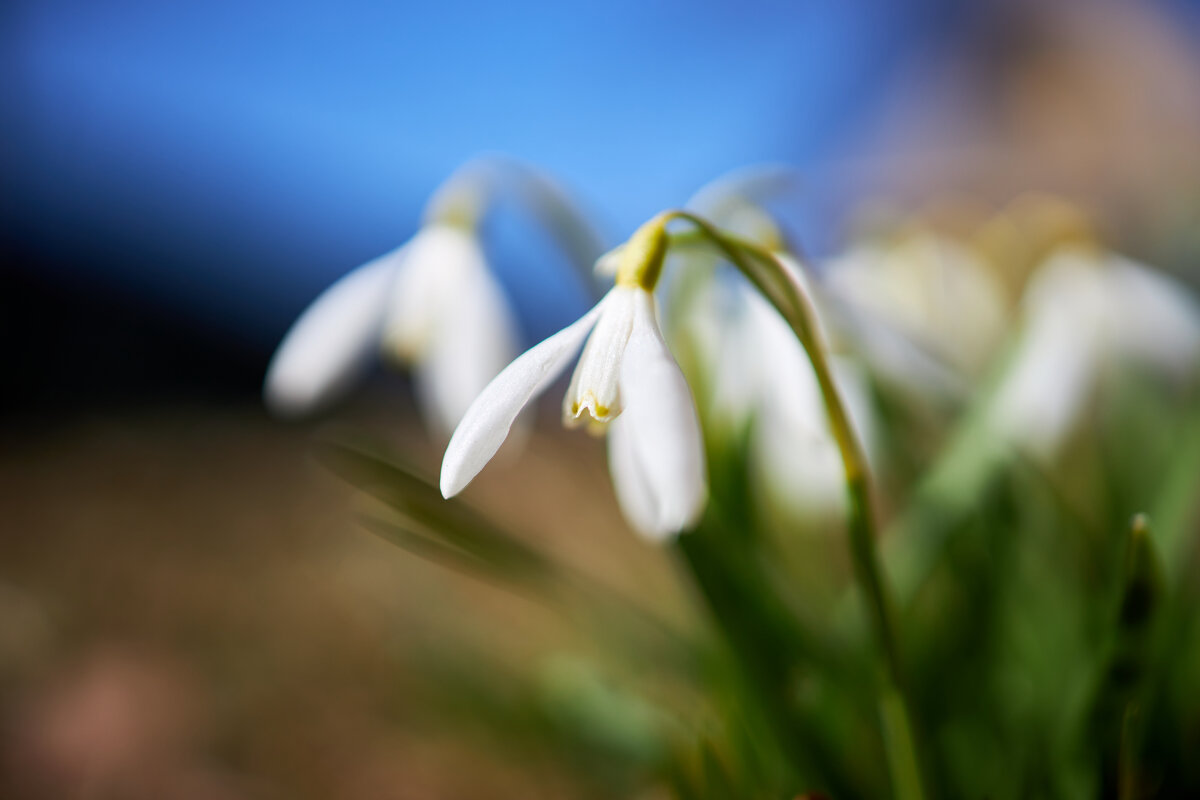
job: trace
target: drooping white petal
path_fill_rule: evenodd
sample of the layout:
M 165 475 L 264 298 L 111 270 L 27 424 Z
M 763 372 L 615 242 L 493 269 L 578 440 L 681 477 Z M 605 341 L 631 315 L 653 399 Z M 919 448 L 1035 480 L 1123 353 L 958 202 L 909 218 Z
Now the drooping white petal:
M 708 367 L 711 392 L 708 411 L 715 420 L 722 421 L 736 431 L 754 414 L 765 387 L 763 357 L 752 302 L 746 298 L 753 290 L 739 284 L 720 290 L 722 298 L 698 315 L 693 330 L 697 336 L 698 350 L 710 355 Z M 725 308 L 715 308 L 724 299 Z
M 1007 440 L 1016 444 L 1027 453 L 1045 459 L 1053 454 L 1072 427 L 1094 386 L 1101 358 L 1097 339 L 1074 327 L 1068 314 L 1058 318 L 1046 317 L 1034 321 L 1025 332 L 997 390 L 990 413 L 991 423 Z
M 447 225 L 434 224 L 420 230 L 408 244 L 405 259 L 397 274 L 391 289 L 383 335 L 387 351 L 398 360 L 410 364 L 418 363 L 433 345 L 443 325 L 455 317 L 453 310 L 463 286 L 487 270 L 485 258 L 477 239 L 467 230 Z
M 1022 304 L 1024 331 L 993 397 L 989 413 L 991 426 L 1030 455 L 1048 459 L 1066 436 L 1094 387 L 1103 359 L 1106 318 L 1105 280 L 1101 265 L 1087 252 L 1064 248 L 1045 261 L 1031 279 Z
M 732 352 L 721 360 L 716 378 L 715 406 L 723 396 L 741 400 L 742 416 L 757 416 L 751 444 L 760 485 L 773 505 L 799 517 L 843 509 L 846 495 L 843 462 L 831 430 L 820 387 L 808 355 L 785 320 L 768 301 L 742 281 L 726 287 L 722 295 L 735 302 L 720 343 Z M 865 381 L 852 362 L 831 358 L 832 372 L 857 434 L 866 451 L 871 451 L 873 413 Z M 810 297 L 816 300 L 800 266 L 789 258 L 784 266 L 792 271 Z
M 839 512 L 845 507 L 846 499 L 845 471 L 836 442 L 830 435 L 815 436 L 809 431 L 788 425 L 786 420 L 781 422 L 777 414 L 764 414 L 754 430 L 754 446 L 757 483 L 773 509 L 782 511 L 792 518 L 806 518 Z
M 338 398 L 369 366 L 377 355 L 390 284 L 407 255 L 407 247 L 401 247 L 352 271 L 333 284 L 306 309 L 289 330 L 270 362 L 264 383 L 264 400 L 273 412 L 287 416 L 301 415 L 315 411 Z
M 816 375 L 805 351 L 787 325 L 774 309 L 756 297 L 749 304 L 755 324 L 754 351 L 759 363 L 760 374 L 758 418 L 752 443 L 762 488 L 774 507 L 786 510 L 793 516 L 806 516 L 835 507 L 845 493 L 843 474 L 836 443 L 833 439 Z
M 628 416 L 622 415 L 608 424 L 606 436 L 609 468 L 618 502 L 626 518 L 634 529 L 650 539 L 657 539 L 664 535 L 659 526 L 659 509 L 646 475 L 639 462 L 634 440 L 630 432 Z
M 633 296 L 634 312 L 633 326 L 620 367 L 620 386 L 624 407 L 624 433 L 632 443 L 632 457 L 626 457 L 637 469 L 620 468 L 623 482 L 630 473 L 642 476 L 656 514 L 653 524 L 638 529 L 654 540 L 668 537 L 694 524 L 702 512 L 708 494 L 702 438 L 693 400 L 684 376 L 666 346 L 656 320 L 653 296 L 638 288 Z M 638 503 L 626 510 L 631 522 L 638 524 L 647 504 Z M 635 496 L 623 491 L 622 498 L 629 499 Z
M 603 299 L 578 321 L 548 338 L 520 356 L 493 379 L 469 407 L 452 435 L 443 459 L 440 482 L 441 493 L 448 498 L 460 492 L 490 460 L 502 444 L 521 409 L 537 394 L 545 390 L 566 367 L 605 308 L 612 294 Z
M 857 341 L 858 348 L 877 375 L 889 385 L 924 402 L 957 401 L 967 396 L 969 389 L 967 381 L 941 360 L 923 347 L 900 333 L 881 320 L 871 318 L 846 307 L 844 317 L 846 329 Z
M 1004 293 L 998 278 L 972 250 L 941 236 L 918 234 L 886 246 L 859 246 L 828 263 L 826 286 L 846 310 L 867 357 L 888 380 L 923 398 L 938 399 L 946 392 L 957 393 L 956 375 L 970 377 L 984 369 L 1004 333 L 1007 314 Z
M 1166 276 L 1128 260 L 1089 248 L 1067 245 L 1053 252 L 1032 276 L 1023 301 L 1025 331 L 993 402 L 992 425 L 1028 452 L 1043 458 L 1051 457 L 1076 420 L 1107 363 L 1122 359 L 1143 361 L 1177 376 L 1200 365 L 1200 312 L 1191 296 Z
M 435 426 L 448 436 L 463 417 L 468 407 L 494 377 L 518 355 L 516 323 L 503 291 L 489 270 L 481 266 L 455 289 L 453 301 L 446 305 L 424 357 L 417 361 L 415 386 L 424 410 Z
M 762 474 L 762 485 L 772 503 L 797 518 L 844 510 L 846 501 L 845 467 L 837 442 L 833 435 L 815 373 L 806 357 L 804 363 L 787 365 L 764 399 L 761 418 L 755 429 L 754 447 Z M 865 378 L 855 363 L 831 357 L 832 374 L 856 435 L 869 461 L 874 450 L 874 415 Z
M 619 386 L 620 364 L 633 326 L 635 297 L 647 293 L 637 288 L 618 286 L 609 291 L 606 306 L 586 344 L 564 399 L 563 411 L 565 423 L 570 424 L 586 412 L 597 421 L 607 422 L 620 413 L 622 407 Z
M 805 428 L 807 436 L 822 437 L 828 430 L 823 402 L 816 377 L 806 352 L 788 325 L 775 309 L 758 292 L 746 292 L 745 302 L 752 342 L 751 349 L 744 357 L 755 361 L 758 367 L 758 393 L 761 403 L 773 413 L 777 413 L 793 420 L 793 425 Z
M 1188 290 L 1167 275 L 1118 256 L 1110 256 L 1107 262 L 1109 302 L 1107 317 L 1111 330 L 1110 341 L 1114 349 L 1125 356 L 1148 362 L 1169 373 L 1177 375 L 1196 369 L 1200 360 L 1200 308 Z

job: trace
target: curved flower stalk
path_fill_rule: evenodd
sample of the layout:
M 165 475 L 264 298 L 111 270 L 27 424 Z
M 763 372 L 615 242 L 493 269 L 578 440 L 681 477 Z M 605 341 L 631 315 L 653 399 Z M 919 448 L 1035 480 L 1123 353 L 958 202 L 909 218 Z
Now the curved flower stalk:
M 682 277 L 673 284 L 683 309 L 677 311 L 681 335 L 689 337 L 706 381 L 703 395 L 707 419 L 733 432 L 743 431 L 752 420 L 750 447 L 755 478 L 771 507 L 795 518 L 845 511 L 844 469 L 815 373 L 805 351 L 779 313 L 737 273 L 722 270 L 714 257 L 694 255 L 680 267 L 694 269 L 701 277 L 684 285 Z M 768 213 L 748 201 L 724 197 L 723 229 L 736 231 L 772 252 L 779 263 L 810 296 L 815 295 L 802 266 L 786 249 L 782 235 Z M 855 362 L 845 357 L 832 357 L 833 373 L 868 453 L 873 450 L 874 416 L 867 381 Z M 822 341 L 830 340 L 822 313 L 816 315 Z M 694 263 L 701 258 L 711 259 L 712 263 Z
M 615 288 L 580 320 L 526 352 L 496 377 L 474 402 L 452 437 L 442 464 L 441 491 L 446 498 L 459 493 L 498 451 L 519 411 L 554 381 L 588 339 L 564 402 L 564 417 L 570 424 L 587 413 L 593 425 L 607 426 L 610 468 L 621 507 L 633 526 L 650 538 L 663 539 L 690 527 L 703 512 L 707 493 L 703 447 L 696 413 L 688 387 L 659 330 L 653 296 L 668 246 L 666 225 L 675 219 L 689 222 L 721 256 L 731 261 L 772 304 L 808 355 L 838 449 L 849 499 L 848 529 L 853 563 L 864 590 L 872 624 L 886 668 L 887 681 L 880 688 L 880 714 L 896 795 L 905 798 L 922 797 L 913 740 L 902 690 L 901 671 L 890 600 L 875 553 L 875 516 L 867 462 L 834 379 L 811 303 L 796 278 L 769 251 L 727 235 L 703 219 L 685 211 L 666 211 L 642 226 L 613 259 L 619 259 Z
M 622 249 L 616 284 L 583 318 L 532 348 L 503 370 L 474 401 L 452 436 L 443 460 L 440 487 L 447 499 L 461 491 L 496 453 L 520 411 L 557 379 L 582 346 L 583 350 L 564 400 L 564 421 L 569 425 L 587 421 L 607 432 L 610 471 L 621 508 L 634 528 L 650 539 L 661 540 L 692 526 L 703 510 L 707 492 L 705 463 L 699 425 L 688 385 L 661 335 L 653 293 L 666 251 L 666 233 L 654 220 L 638 231 Z
M 759 424 L 755 427 L 753 443 L 759 464 L 759 477 L 771 503 L 794 518 L 846 512 L 845 475 L 841 455 L 832 429 L 815 372 L 784 322 L 772 308 L 767 308 L 761 298 L 754 298 L 758 347 L 776 364 L 773 377 L 765 363 L 760 377 L 764 387 L 759 406 Z M 867 380 L 857 363 L 848 358 L 834 356 L 830 358 L 832 374 L 869 462 L 875 447 L 875 416 Z
M 902 798 L 921 798 L 923 794 L 914 738 L 908 712 L 891 595 L 880 567 L 875 541 L 877 524 L 872 486 L 866 457 L 832 368 L 821 325 L 803 282 L 769 250 L 728 235 L 696 215 L 681 210 L 659 215 L 664 222 L 677 218 L 690 222 L 715 251 L 739 269 L 783 319 L 810 362 L 840 457 L 848 503 L 847 525 L 850 550 L 855 573 L 865 597 L 872 628 L 886 670 L 879 691 L 880 718 L 895 796 Z
M 932 233 L 920 232 L 887 244 L 860 244 L 827 263 L 826 287 L 847 313 L 848 327 L 855 335 L 872 366 L 885 379 L 916 397 L 934 400 L 959 398 L 988 364 L 1004 334 L 1009 316 L 1003 283 L 969 247 Z
M 1200 307 L 1184 288 L 1164 274 L 1119 256 L 1081 245 L 1065 245 L 1051 253 L 1031 278 L 1022 303 L 1023 333 L 993 397 L 987 417 L 992 428 L 1030 454 L 1045 459 L 1052 457 L 1076 424 L 1105 369 L 1119 363 L 1140 363 L 1178 380 L 1200 372 Z
M 264 385 L 265 399 L 272 410 L 284 416 L 301 416 L 326 407 L 348 391 L 381 356 L 413 370 L 415 387 L 423 413 L 432 427 L 448 436 L 479 392 L 518 352 L 517 326 L 508 300 L 489 267 L 478 236 L 478 224 L 498 188 L 513 188 L 541 221 L 560 239 L 573 260 L 595 260 L 597 239 L 561 190 L 538 172 L 508 159 L 489 157 L 469 162 L 444 183 L 428 203 L 420 231 L 405 245 L 348 273 L 317 298 L 292 326 L 271 361 Z

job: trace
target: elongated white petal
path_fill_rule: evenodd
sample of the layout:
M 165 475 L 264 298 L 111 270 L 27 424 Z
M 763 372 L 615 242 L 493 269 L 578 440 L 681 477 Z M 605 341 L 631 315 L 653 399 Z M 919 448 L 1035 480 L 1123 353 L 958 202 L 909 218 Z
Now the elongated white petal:
M 815 372 L 805 356 L 803 364 L 781 364 L 781 373 L 764 399 L 761 418 L 754 430 L 754 446 L 763 488 L 772 504 L 798 518 L 844 511 L 847 496 L 844 461 L 831 429 Z M 865 378 L 854 363 L 831 357 L 832 374 L 856 435 L 870 461 L 874 450 L 874 415 Z
M 1065 314 L 1058 318 L 1044 317 L 1034 321 L 1025 332 L 998 388 L 990 412 L 992 425 L 1008 440 L 1030 454 L 1046 459 L 1052 456 L 1071 429 L 1094 386 L 1102 358 L 1098 339 L 1085 329 L 1072 324 L 1071 315 Z
M 625 516 L 634 529 L 651 539 L 659 539 L 659 510 L 647 477 L 639 462 L 634 441 L 631 435 L 628 418 L 623 415 L 610 422 L 607 429 L 607 443 L 609 470 L 619 504 Z
M 712 303 L 704 315 L 698 315 L 692 330 L 697 334 L 700 351 L 709 354 L 709 384 L 711 388 L 708 412 L 734 430 L 739 429 L 754 413 L 768 382 L 764 360 L 769 357 L 757 335 L 754 314 L 746 297 L 752 290 L 739 286 L 733 286 L 722 292 L 725 308 L 717 308 Z
M 773 508 L 785 512 L 789 517 L 801 519 L 842 512 L 846 504 L 845 471 L 837 445 L 831 436 L 813 436 L 810 431 L 790 426 L 774 414 L 763 414 L 754 430 L 755 466 L 760 472 L 756 476 L 756 482 Z
M 476 238 L 465 230 L 450 226 L 436 224 L 424 228 L 414 236 L 408 245 L 404 262 L 398 271 L 391 289 L 384 332 L 385 345 L 389 353 L 398 360 L 410 364 L 417 363 L 428 353 L 444 326 L 452 321 L 462 287 L 487 270 L 484 254 Z
M 993 398 L 989 413 L 991 425 L 1007 439 L 1035 457 L 1050 458 L 1068 433 L 1095 386 L 1104 356 L 1106 317 L 1105 278 L 1102 266 L 1090 251 L 1064 247 L 1047 259 L 1032 277 L 1022 301 L 1024 331 Z
M 607 422 L 621 412 L 619 381 L 621 360 L 633 326 L 635 296 L 647 294 L 641 289 L 617 286 L 609 292 L 606 306 L 585 346 L 564 400 L 564 423 L 570 424 L 586 412 L 597 421 Z
M 1023 297 L 1025 332 L 994 400 L 992 424 L 1031 454 L 1049 459 L 1074 425 L 1106 365 L 1118 359 L 1146 362 L 1178 377 L 1200 368 L 1200 309 L 1187 292 L 1165 275 L 1131 261 L 1090 248 L 1067 245 L 1056 250 L 1038 268 Z
M 656 320 L 652 295 L 635 289 L 633 327 L 621 364 L 621 390 L 624 406 L 624 433 L 632 443 L 634 471 L 619 467 L 623 477 L 631 472 L 643 478 L 656 513 L 652 525 L 641 525 L 640 518 L 644 512 L 643 503 L 625 509 L 630 521 L 639 527 L 640 532 L 654 540 L 668 537 L 694 524 L 702 513 L 707 496 L 706 473 L 701 433 L 689 387 L 663 339 Z M 622 500 L 628 500 L 633 495 L 623 491 Z
M 1050 458 L 1070 432 L 1094 387 L 1103 364 L 1108 305 L 1104 267 L 1092 249 L 1069 246 L 1056 249 L 1034 272 L 1021 299 L 1022 331 L 1020 341 L 995 392 L 990 411 L 992 427 L 1029 454 L 1041 458 Z
M 1179 375 L 1198 368 L 1200 359 L 1200 308 L 1188 290 L 1168 275 L 1120 257 L 1111 255 L 1107 264 L 1109 300 L 1106 318 L 1111 327 L 1111 345 L 1123 355 L 1148 362 L 1169 373 Z
M 457 288 L 452 302 L 448 304 L 426 353 L 416 364 L 416 389 L 426 415 L 437 429 L 449 436 L 474 400 L 494 377 L 518 355 L 516 324 L 506 297 L 492 274 L 482 265 Z
M 365 370 L 377 355 L 390 283 L 406 255 L 406 248 L 401 247 L 352 271 L 333 284 L 304 311 L 288 332 L 271 360 L 264 383 L 264 400 L 273 412 L 287 416 L 296 416 L 312 412 L 338 398 Z
M 930 382 L 927 378 L 936 377 L 933 367 L 938 361 L 967 378 L 983 368 L 1003 336 L 1007 315 L 1003 289 L 998 279 L 971 249 L 936 235 L 917 234 L 887 246 L 859 246 L 828 263 L 826 287 L 849 309 L 868 355 L 882 373 L 919 396 L 937 397 L 941 388 L 955 390 L 953 381 Z M 902 335 L 911 346 L 901 347 L 889 341 Z M 904 357 L 917 357 L 911 368 L 900 360 Z
M 452 436 L 443 459 L 440 482 L 441 493 L 448 498 L 460 492 L 490 460 L 502 444 L 521 409 L 537 394 L 544 390 L 565 368 L 602 312 L 608 300 L 607 295 L 581 319 L 550 337 L 523 354 L 496 376 L 470 406 Z

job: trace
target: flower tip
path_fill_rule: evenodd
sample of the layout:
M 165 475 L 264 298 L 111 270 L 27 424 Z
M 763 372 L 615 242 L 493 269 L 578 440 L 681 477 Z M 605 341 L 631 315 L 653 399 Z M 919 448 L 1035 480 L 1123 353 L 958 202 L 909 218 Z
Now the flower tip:
M 634 520 L 627 515 L 628 520 L 635 531 L 641 535 L 643 539 L 657 545 L 664 545 L 693 530 L 698 524 L 703 515 L 707 500 L 706 493 L 700 501 L 690 508 L 675 515 L 669 515 L 665 514 L 660 518 L 652 520 Z
M 335 384 L 327 387 L 320 384 L 318 377 L 306 370 L 281 368 L 276 364 L 269 369 L 263 384 L 262 395 L 265 406 L 272 415 L 284 419 L 297 419 L 310 415 L 325 403 L 328 395 L 336 394 L 340 387 Z
M 666 545 L 673 541 L 683 532 L 683 528 L 667 524 L 657 524 L 650 526 L 639 526 L 635 525 L 634 529 L 641 535 L 644 540 L 656 545 Z
M 450 499 L 462 491 L 470 481 L 470 478 L 463 480 L 462 471 L 444 460 L 442 466 L 439 482 L 439 488 L 444 499 Z
M 699 524 L 707 504 L 708 496 L 706 486 L 688 505 L 680 509 L 677 514 L 668 516 L 664 519 L 660 536 L 660 541 L 666 541 L 691 531 Z

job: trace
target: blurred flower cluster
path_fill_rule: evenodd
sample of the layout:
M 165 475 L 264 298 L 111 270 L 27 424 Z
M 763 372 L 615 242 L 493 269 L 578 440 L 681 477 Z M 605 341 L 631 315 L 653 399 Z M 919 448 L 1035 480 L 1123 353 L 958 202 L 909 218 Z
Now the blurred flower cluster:
M 481 664 L 443 672 L 449 694 L 478 698 L 477 715 L 504 730 L 520 730 L 573 768 L 599 797 L 665 790 L 680 798 L 791 797 L 811 792 L 840 797 L 1133 797 L 1200 792 L 1194 753 L 1200 734 L 1200 631 L 1195 613 L 1196 499 L 1200 486 L 1200 305 L 1182 280 L 1116 252 L 1087 213 L 1062 198 L 1027 194 L 951 225 L 923 213 L 876 222 L 830 255 L 812 259 L 794 242 L 776 205 L 761 170 L 716 181 L 682 207 L 658 214 L 607 254 L 561 190 L 531 167 L 483 159 L 454 174 L 430 202 L 423 227 L 406 245 L 353 271 L 313 302 L 281 344 L 265 380 L 267 403 L 286 415 L 313 413 L 346 394 L 380 353 L 409 368 L 432 434 L 448 443 L 437 485 L 375 440 L 323 444 L 326 463 L 384 504 L 369 526 L 414 553 L 546 600 L 588 633 L 592 650 L 557 655 L 503 680 L 520 684 L 524 704 L 490 703 L 501 679 Z M 499 451 L 526 409 L 562 377 L 581 350 L 561 407 L 564 424 L 604 436 L 615 499 L 633 531 L 666 550 L 699 613 L 684 623 L 653 599 L 630 601 L 583 568 L 558 561 L 457 497 Z M 511 306 L 488 264 L 478 226 L 495 195 L 536 196 L 535 215 L 573 254 L 598 302 L 576 322 L 520 354 Z M 497 479 L 523 480 L 518 446 Z

